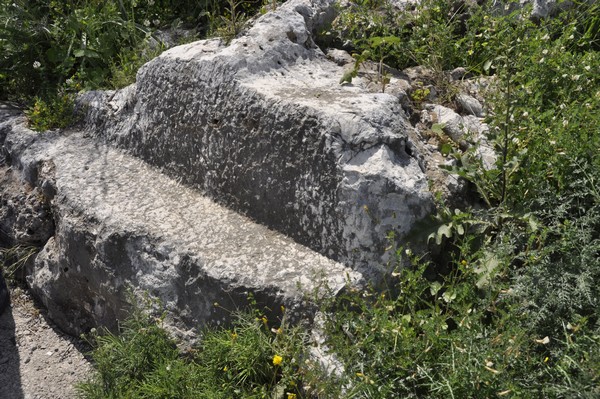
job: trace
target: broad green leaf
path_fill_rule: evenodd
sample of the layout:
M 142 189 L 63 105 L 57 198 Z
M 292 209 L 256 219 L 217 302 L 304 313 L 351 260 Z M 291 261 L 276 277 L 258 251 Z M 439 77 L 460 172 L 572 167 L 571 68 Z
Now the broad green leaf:
M 492 65 L 493 61 L 493 60 L 489 59 L 491 60 L 486 60 L 483 65 L 483 70 L 487 73 L 490 69 Z
M 441 283 L 437 282 L 433 282 L 430 286 L 430 292 L 432 296 L 436 296 L 442 286 Z
M 441 225 L 438 229 L 436 238 L 436 242 L 439 246 L 441 244 L 443 236 L 447 236 L 445 237 L 450 238 L 452 237 L 452 223 L 448 224 Z
M 445 124 L 443 123 L 434 123 L 431 128 L 432 132 L 436 133 L 436 134 L 440 135 L 444 134 L 444 130 Z
M 442 296 L 443 300 L 447 303 L 449 303 L 453 301 L 456 297 L 457 296 L 456 292 L 452 291 L 446 291 Z
M 478 281 L 476 283 L 477 287 L 481 289 L 489 285 L 490 284 L 499 265 L 500 261 L 496 255 L 488 252 L 480 259 L 479 263 L 479 267 L 475 268 L 474 272 L 479 275 Z
M 440 148 L 440 150 L 441 154 L 445 156 L 449 155 L 452 151 L 453 149 L 452 145 L 448 143 L 444 143 Z

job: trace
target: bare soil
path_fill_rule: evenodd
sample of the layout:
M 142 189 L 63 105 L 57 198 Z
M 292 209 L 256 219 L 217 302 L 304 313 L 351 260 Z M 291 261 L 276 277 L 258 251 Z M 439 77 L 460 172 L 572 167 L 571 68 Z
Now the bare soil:
M 37 306 L 31 296 L 23 288 L 11 287 L 11 305 L 0 317 L 0 399 L 69 399 L 78 397 L 74 384 L 88 378 L 92 370 L 90 362 L 84 355 L 90 350 L 81 340 L 67 335 L 58 330 L 47 318 L 43 309 Z

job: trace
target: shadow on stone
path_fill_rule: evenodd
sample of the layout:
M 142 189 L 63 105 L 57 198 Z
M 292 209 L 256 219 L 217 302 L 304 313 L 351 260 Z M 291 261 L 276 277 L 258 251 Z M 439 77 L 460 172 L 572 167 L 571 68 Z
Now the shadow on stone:
M 19 354 L 16 346 L 15 329 L 15 322 L 13 317 L 12 310 L 9 305 L 8 292 L 4 280 L 0 275 L 0 372 L 0 398 L 23 399 L 24 397 L 21 385 L 20 370 L 19 366 L 20 364 Z

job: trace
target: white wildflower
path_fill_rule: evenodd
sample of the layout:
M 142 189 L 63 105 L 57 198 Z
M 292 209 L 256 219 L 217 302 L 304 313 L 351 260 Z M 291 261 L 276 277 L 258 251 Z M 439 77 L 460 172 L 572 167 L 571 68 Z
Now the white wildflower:
M 565 119 L 563 119 L 563 123 L 562 121 L 563 127 L 567 127 L 569 123 L 569 121 Z
M 583 68 L 587 71 L 590 71 L 591 67 L 588 65 Z
M 548 55 L 548 50 L 546 49 L 545 48 L 542 52 L 542 54 L 546 55 L 547 53 Z
M 581 75 L 574 75 L 570 78 L 574 81 L 578 81 L 580 79 Z
M 40 62 L 36 60 L 36 61 L 33 62 L 33 68 L 35 69 L 39 69 L 41 67 L 41 63 Z

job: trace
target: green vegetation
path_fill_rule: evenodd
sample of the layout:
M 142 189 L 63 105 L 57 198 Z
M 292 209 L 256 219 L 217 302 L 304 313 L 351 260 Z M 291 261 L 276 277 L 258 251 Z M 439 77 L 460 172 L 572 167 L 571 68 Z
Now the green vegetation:
M 493 168 L 484 168 L 473 147 L 465 151 L 449 146 L 443 152 L 458 161 L 451 171 L 466 179 L 481 200 L 470 209 L 454 210 L 442 205 L 425 229 L 430 252 L 418 256 L 408 248 L 395 254 L 398 266 L 383 289 L 349 293 L 322 306 L 328 347 L 345 368 L 341 375 L 327 376 L 309 358 L 309 341 L 301 329 L 263 319 L 256 309 L 234 316 L 231 327 L 205 330 L 199 347 L 183 356 L 157 321 L 136 310 L 117 336 L 106 332 L 93 336 L 98 374 L 80 387 L 84 398 L 438 398 L 600 398 L 600 200 L 600 4 L 577 3 L 550 19 L 531 22 L 526 9 L 514 11 L 440 0 L 425 0 L 416 9 L 399 12 L 383 0 L 362 0 L 345 9 L 326 36 L 352 42 L 357 67 L 341 80 L 349 83 L 367 59 L 379 64 L 378 80 L 385 91 L 390 67 L 427 66 L 437 77 L 437 91 L 453 97 L 442 72 L 461 66 L 490 81 L 487 122 L 498 157 Z M 69 120 L 69 96 L 82 89 L 127 84 L 139 65 L 153 53 L 149 45 L 152 29 L 178 21 L 184 24 L 206 21 L 205 29 L 231 37 L 238 33 L 245 15 L 259 8 L 253 2 L 223 1 L 217 10 L 211 2 L 127 1 L 0 1 L 0 98 L 30 103 L 32 124 L 43 130 Z M 429 94 L 424 87 L 411 94 L 416 105 Z
M 119 88 L 134 82 L 138 68 L 164 50 L 164 45 L 154 33 L 158 30 L 184 28 L 195 32 L 200 37 L 215 34 L 223 35 L 230 39 L 239 32 L 248 16 L 258 11 L 265 3 L 261 0 L 233 0 L 225 2 L 213 0 L 0 0 L 0 100 L 11 100 L 28 107 L 32 129 L 41 130 L 65 126 L 73 121 L 72 112 L 74 97 L 79 91 L 103 88 Z
M 25 267 L 28 261 L 37 253 L 38 249 L 34 246 L 17 244 L 8 248 L 0 248 L 0 270 L 6 281 L 12 284 L 16 284 L 24 281 L 25 271 Z
M 150 399 L 195 398 L 265 398 L 275 391 L 279 397 L 294 398 L 309 379 L 314 366 L 307 362 L 307 339 L 299 327 L 289 327 L 284 319 L 272 324 L 266 317 L 257 312 L 232 315 L 234 323 L 227 329 L 207 329 L 203 331 L 201 344 L 184 355 L 180 354 L 173 341 L 160 326 L 161 321 L 148 316 L 137 306 L 128 320 L 123 323 L 119 335 L 108 333 L 92 335 L 92 343 L 96 348 L 93 355 L 98 375 L 78 388 L 84 398 L 146 398 Z

